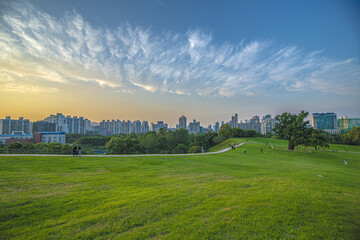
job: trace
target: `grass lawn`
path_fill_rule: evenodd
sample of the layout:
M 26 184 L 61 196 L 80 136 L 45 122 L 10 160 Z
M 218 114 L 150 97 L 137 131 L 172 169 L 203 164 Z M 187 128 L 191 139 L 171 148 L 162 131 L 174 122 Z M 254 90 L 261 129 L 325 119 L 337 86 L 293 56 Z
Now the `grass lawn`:
M 0 239 L 159 239 L 360 239 L 360 155 L 340 152 L 304 151 L 288 151 L 282 146 L 271 151 L 255 141 L 223 154 L 195 156 L 109 158 L 103 157 L 0 157 Z M 348 160 L 348 166 L 344 166 L 344 159 Z M 247 148 L 247 153 L 243 154 L 243 148 Z

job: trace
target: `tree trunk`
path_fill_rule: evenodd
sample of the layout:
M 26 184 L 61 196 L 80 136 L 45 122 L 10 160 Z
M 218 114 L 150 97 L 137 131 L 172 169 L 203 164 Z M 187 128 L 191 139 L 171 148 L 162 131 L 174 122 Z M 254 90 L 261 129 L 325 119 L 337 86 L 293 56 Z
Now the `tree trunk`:
M 289 142 L 288 149 L 289 150 L 294 150 L 295 146 L 294 144 L 290 144 Z

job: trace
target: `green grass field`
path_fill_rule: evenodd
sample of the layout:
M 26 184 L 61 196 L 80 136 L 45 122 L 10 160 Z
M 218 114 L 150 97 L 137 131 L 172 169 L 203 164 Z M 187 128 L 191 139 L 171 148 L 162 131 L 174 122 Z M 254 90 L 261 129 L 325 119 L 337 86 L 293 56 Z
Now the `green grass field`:
M 65 157 L 0 157 L 0 239 L 360 239 L 360 154 L 313 151 L 287 151 L 285 147 L 266 148 L 260 141 L 254 141 L 224 154 L 198 156 L 130 157 L 126 158 L 86 157 L 81 158 Z M 287 145 L 281 140 L 271 141 L 275 145 Z M 348 166 L 344 166 L 344 159 L 348 160 Z M 247 148 L 247 153 L 243 154 L 243 148 Z

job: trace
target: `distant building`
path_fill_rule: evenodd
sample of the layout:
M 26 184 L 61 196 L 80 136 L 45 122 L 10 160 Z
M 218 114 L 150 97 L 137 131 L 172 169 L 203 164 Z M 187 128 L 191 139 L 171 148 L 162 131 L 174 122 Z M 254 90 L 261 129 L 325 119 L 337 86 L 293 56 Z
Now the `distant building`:
M 187 128 L 187 120 L 185 116 L 183 114 L 179 119 L 179 129 L 182 128 L 186 130 Z
M 238 114 L 236 113 L 235 115 L 231 117 L 230 126 L 233 128 L 237 128 L 238 126 Z
M 13 132 L 13 134 L 1 134 L 0 137 L 0 141 L 5 145 L 7 145 L 14 142 L 28 143 L 32 143 L 33 141 L 33 134 L 25 134 L 21 131 L 22 132 Z
M 193 122 L 189 122 L 188 129 L 190 134 L 191 133 L 196 133 L 200 132 L 200 122 L 197 122 L 194 118 Z
M 143 133 L 148 133 L 150 131 L 150 127 L 149 126 L 148 121 L 144 121 L 142 122 L 141 131 Z
M 337 115 L 334 113 L 313 113 L 311 117 L 311 124 L 314 129 L 320 129 L 331 134 L 336 134 L 340 133 L 340 130 L 338 130 L 337 121 Z
M 8 116 L 4 119 L 0 119 L 0 134 L 10 134 L 14 132 L 22 132 L 25 134 L 31 134 L 32 132 L 32 127 L 30 123 L 30 120 L 24 118 L 20 116 L 18 120 L 13 119 L 12 120 L 10 116 Z
M 219 122 L 216 122 L 214 126 L 214 131 L 217 132 L 219 131 L 220 127 L 220 126 Z
M 33 134 L 34 142 L 35 143 L 43 142 L 46 143 L 58 142 L 64 145 L 65 145 L 65 132 L 37 132 Z
M 58 113 L 55 115 L 51 115 L 45 118 L 44 121 L 50 123 L 54 123 L 55 125 L 55 131 L 69 133 L 81 134 L 85 134 L 88 132 L 86 131 L 91 131 L 91 124 L 90 120 L 86 119 L 83 118 L 85 117 L 79 117 L 75 116 L 71 117 L 70 115 L 66 116 L 65 117 L 62 113 Z
M 140 121 L 138 120 L 137 120 L 133 122 L 132 128 L 134 133 L 136 134 L 140 134 L 142 131 L 142 126 Z
M 264 135 L 268 133 L 273 133 L 273 129 L 275 126 L 275 119 L 272 118 L 270 114 L 263 116 L 262 120 L 261 121 L 261 133 Z
M 254 130 L 259 133 L 261 133 L 261 125 L 259 116 L 254 116 L 249 120 L 245 120 L 245 122 L 243 122 L 241 121 L 238 125 L 238 127 L 246 131 L 247 130 Z
M 350 130 L 354 127 L 360 127 L 360 118 L 348 118 L 346 115 L 345 117 L 341 117 L 337 120 L 338 128 L 341 131 L 345 131 Z
M 32 132 L 54 132 L 56 131 L 56 127 L 55 123 L 52 123 L 44 121 L 35 121 L 37 122 L 33 122 Z
M 162 121 L 158 121 L 157 124 L 151 123 L 152 125 L 152 131 L 158 132 L 161 128 L 165 130 L 169 129 L 168 128 L 168 124 L 167 124 Z

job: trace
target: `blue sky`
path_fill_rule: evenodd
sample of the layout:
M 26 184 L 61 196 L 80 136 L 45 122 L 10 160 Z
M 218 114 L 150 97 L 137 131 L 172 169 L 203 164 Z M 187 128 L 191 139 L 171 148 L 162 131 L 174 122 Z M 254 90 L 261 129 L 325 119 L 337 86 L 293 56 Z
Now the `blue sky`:
M 56 112 L 85 116 L 93 120 L 114 119 L 147 120 L 151 121 L 164 120 L 173 125 L 183 113 L 190 119 L 196 118 L 206 125 L 221 120 L 228 120 L 236 111 L 242 121 L 254 115 L 277 114 L 284 111 L 297 112 L 304 109 L 310 112 L 336 112 L 340 116 L 344 115 L 360 117 L 360 67 L 359 63 L 360 49 L 360 1 L 130 1 L 43 1 L 35 0 L 23 2 L 19 1 L 1 2 L 0 39 L 0 83 L 2 98 L 14 99 L 23 94 L 33 99 L 29 104 L 36 104 L 38 111 L 31 111 L 23 104 L 14 102 L 3 107 L 0 114 L 21 115 L 23 111 L 32 118 L 41 118 L 40 111 L 44 115 Z M 44 106 L 43 99 L 55 99 Z

